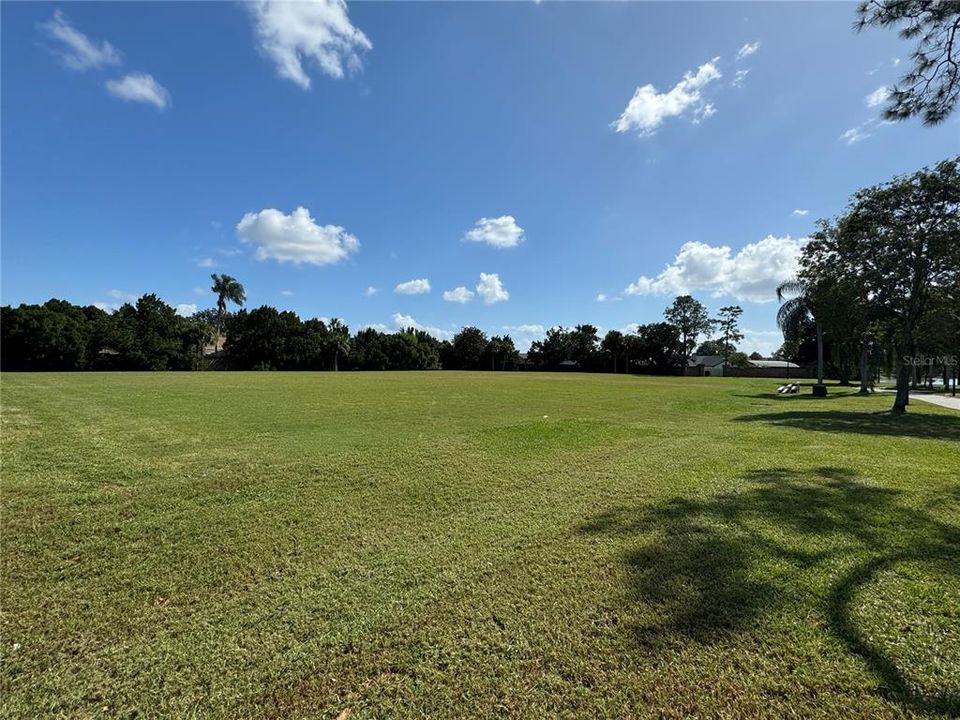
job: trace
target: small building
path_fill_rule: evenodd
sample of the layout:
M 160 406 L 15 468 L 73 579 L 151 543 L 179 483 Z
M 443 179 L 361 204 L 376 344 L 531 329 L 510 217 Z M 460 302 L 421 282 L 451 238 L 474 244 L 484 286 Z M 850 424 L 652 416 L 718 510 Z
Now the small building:
M 801 370 L 800 366 L 795 363 L 785 360 L 763 359 L 759 359 L 757 360 L 750 360 L 750 365 L 754 367 L 763 368 L 774 368 L 784 370 L 790 369 Z
M 723 356 L 715 355 L 694 355 L 689 358 L 688 365 L 684 374 L 695 376 L 705 376 L 722 377 L 724 373 L 724 369 L 725 365 Z

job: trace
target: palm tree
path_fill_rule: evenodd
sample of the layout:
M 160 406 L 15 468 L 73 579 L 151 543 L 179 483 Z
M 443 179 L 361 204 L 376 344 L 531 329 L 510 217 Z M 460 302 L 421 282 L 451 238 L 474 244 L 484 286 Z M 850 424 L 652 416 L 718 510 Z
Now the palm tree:
M 329 340 L 329 346 L 333 353 L 333 370 L 338 372 L 338 359 L 341 354 L 346 356 L 350 351 L 350 341 L 349 328 L 337 318 L 333 318 L 328 324 Z
M 787 340 L 791 340 L 795 338 L 804 321 L 813 317 L 816 329 L 817 353 L 817 384 L 823 386 L 823 352 L 822 329 L 821 324 L 814 311 L 810 288 L 806 283 L 798 280 L 789 280 L 780 284 L 776 289 L 777 299 L 782 304 L 777 314 L 777 323 Z
M 224 274 L 211 274 L 213 283 L 211 289 L 217 296 L 217 317 L 216 322 L 217 336 L 214 343 L 216 353 L 219 348 L 219 341 L 223 331 L 223 322 L 227 309 L 227 302 L 229 301 L 241 307 L 245 301 L 245 292 L 241 283 L 231 276 Z

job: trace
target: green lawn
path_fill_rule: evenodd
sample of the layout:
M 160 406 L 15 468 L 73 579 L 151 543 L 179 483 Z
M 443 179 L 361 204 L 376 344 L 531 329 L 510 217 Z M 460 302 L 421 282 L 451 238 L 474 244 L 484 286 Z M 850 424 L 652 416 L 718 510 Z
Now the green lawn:
M 859 397 L 834 388 L 827 400 L 769 395 L 776 381 L 579 375 L 435 372 L 345 374 L 5 374 L 2 378 L 2 717 L 335 717 L 349 707 L 353 717 L 653 717 L 890 718 L 960 714 L 960 414 L 917 402 L 902 419 L 884 415 L 891 397 Z

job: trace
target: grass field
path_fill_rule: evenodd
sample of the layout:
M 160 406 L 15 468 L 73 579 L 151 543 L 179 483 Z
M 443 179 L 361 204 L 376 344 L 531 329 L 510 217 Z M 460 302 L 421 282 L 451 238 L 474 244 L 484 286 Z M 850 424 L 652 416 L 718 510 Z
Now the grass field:
M 296 374 L 261 373 L 4 375 L 2 379 L 2 716 L 7 717 L 179 717 L 250 718 L 377 717 L 658 717 L 895 718 L 960 714 L 960 414 L 916 402 L 902 419 L 884 415 L 890 397 L 858 397 L 833 388 L 827 400 L 769 395 L 771 380 L 653 378 L 601 375 L 432 373 Z

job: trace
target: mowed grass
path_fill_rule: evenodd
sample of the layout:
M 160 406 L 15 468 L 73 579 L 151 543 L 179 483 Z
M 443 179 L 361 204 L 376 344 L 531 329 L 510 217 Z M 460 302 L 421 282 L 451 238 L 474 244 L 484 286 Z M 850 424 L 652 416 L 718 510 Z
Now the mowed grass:
M 885 718 L 951 716 L 960 713 L 960 414 L 917 402 L 901 419 L 884 415 L 890 397 L 858 397 L 835 387 L 826 400 L 770 395 L 776 381 L 546 374 L 437 372 L 341 374 L 5 374 L 2 378 L 2 716 L 7 717 L 179 717 L 245 718 L 386 717 L 656 717 Z

